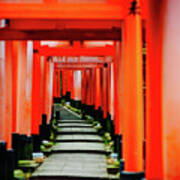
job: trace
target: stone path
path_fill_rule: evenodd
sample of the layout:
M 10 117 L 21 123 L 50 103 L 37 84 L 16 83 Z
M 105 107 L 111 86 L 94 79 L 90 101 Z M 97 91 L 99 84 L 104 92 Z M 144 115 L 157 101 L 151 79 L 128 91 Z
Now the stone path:
M 75 119 L 74 114 L 72 114 L 68 111 L 66 109 L 62 109 L 60 115 L 61 113 L 61 120 L 58 121 L 58 131 L 59 135 L 57 136 L 56 143 L 52 150 L 52 155 L 50 155 L 48 159 L 34 172 L 31 179 L 38 180 L 82 180 L 107 180 L 109 179 L 106 168 L 106 153 L 102 139 L 98 134 L 96 130 L 85 120 Z
M 83 135 L 77 134 L 73 135 L 61 135 L 57 136 L 56 141 L 59 142 L 103 142 L 102 138 L 98 135 L 86 135 L 86 134 L 82 136 Z

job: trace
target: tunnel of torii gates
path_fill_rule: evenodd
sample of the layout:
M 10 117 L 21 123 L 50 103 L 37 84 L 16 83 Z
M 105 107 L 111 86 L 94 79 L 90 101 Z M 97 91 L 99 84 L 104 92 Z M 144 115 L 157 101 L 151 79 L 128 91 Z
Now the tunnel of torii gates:
M 0 38 L 0 139 L 6 141 L 11 149 L 11 135 L 13 131 L 22 134 L 38 134 L 42 114 L 47 114 L 48 120 L 50 120 L 53 98 L 59 98 L 68 94 L 72 100 L 91 106 L 96 110 L 100 108 L 103 112 L 103 119 L 110 115 L 115 127 L 115 136 L 123 138 L 122 149 L 122 157 L 125 161 L 125 171 L 141 173 L 145 170 L 146 178 L 150 180 L 169 180 L 180 179 L 180 112 L 180 83 L 179 78 L 180 74 L 179 67 L 180 63 L 179 59 L 180 55 L 179 45 L 180 39 L 178 35 L 180 28 L 180 21 L 176 18 L 180 17 L 180 1 L 170 0 L 145 0 L 137 1 L 138 8 L 131 8 L 131 0 L 108 0 L 97 3 L 88 1 L 84 3 L 64 3 L 53 0 L 36 1 L 20 2 L 0 0 L 0 17 L 1 21 Z M 43 40 L 58 40 L 59 44 L 53 46 L 43 45 Z M 141 52 L 146 44 L 146 56 Z M 110 40 L 111 44 L 106 44 L 106 40 Z M 145 160 L 143 149 L 145 143 Z M 93 45 L 93 40 L 97 41 Z M 96 46 L 99 42 L 100 46 Z

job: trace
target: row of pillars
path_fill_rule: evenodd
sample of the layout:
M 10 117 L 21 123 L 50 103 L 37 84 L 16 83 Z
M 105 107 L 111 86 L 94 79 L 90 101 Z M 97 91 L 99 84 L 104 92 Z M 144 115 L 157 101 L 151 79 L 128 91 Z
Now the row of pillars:
M 53 64 L 50 59 L 44 57 L 40 57 L 36 49 L 40 46 L 40 42 L 24 41 L 1 41 L 0 44 L 0 110 L 0 114 L 1 118 L 0 123 L 0 139 L 6 141 L 8 148 L 11 148 L 11 134 L 14 133 L 30 135 L 33 134 L 39 134 L 39 126 L 41 123 L 41 115 L 46 114 L 49 121 L 51 114 L 52 101 L 53 77 L 53 71 L 54 69 Z

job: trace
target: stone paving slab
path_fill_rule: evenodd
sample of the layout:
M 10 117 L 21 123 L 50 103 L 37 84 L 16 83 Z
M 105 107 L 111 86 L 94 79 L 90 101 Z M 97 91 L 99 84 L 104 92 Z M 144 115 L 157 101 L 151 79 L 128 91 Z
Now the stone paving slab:
M 96 129 L 92 128 L 84 128 L 72 127 L 70 128 L 59 128 L 57 131 L 58 134 L 97 134 L 98 133 Z
M 82 124 L 80 123 L 85 124 L 90 124 L 88 121 L 84 120 L 76 120 L 78 119 L 73 120 L 69 119 L 70 120 L 58 120 L 58 123 L 77 123 Z
M 78 142 L 76 141 L 81 142 L 103 142 L 102 138 L 98 135 L 85 135 L 87 134 L 83 135 L 76 134 L 74 135 L 61 135 L 57 136 L 56 141 L 59 142 Z
M 79 115 L 76 115 L 76 113 L 70 111 L 70 110 L 63 108 L 61 108 L 60 115 L 60 119 L 64 119 L 62 120 L 68 119 L 66 120 L 73 119 L 75 120 L 79 119 L 80 121 L 80 119 Z
M 83 179 L 108 179 L 108 176 L 106 168 L 106 156 L 101 154 L 95 154 L 78 153 L 74 154 L 54 154 L 49 157 L 37 170 L 32 176 L 34 180 L 37 176 L 37 178 L 49 176 L 53 177 L 59 177 L 60 180 L 62 176 L 63 177 L 67 177 Z
M 102 153 L 106 154 L 106 152 L 104 148 L 104 144 L 102 143 L 86 142 L 63 142 L 65 143 L 61 142 L 63 143 L 57 143 L 52 149 L 52 153 L 57 153 L 64 152 L 68 153 L 73 152 L 75 153 L 80 152 L 99 153 Z
M 79 123 L 58 123 L 58 127 L 72 127 L 85 128 L 83 127 L 88 128 L 92 128 L 93 127 L 92 124 L 85 123 L 87 124 Z

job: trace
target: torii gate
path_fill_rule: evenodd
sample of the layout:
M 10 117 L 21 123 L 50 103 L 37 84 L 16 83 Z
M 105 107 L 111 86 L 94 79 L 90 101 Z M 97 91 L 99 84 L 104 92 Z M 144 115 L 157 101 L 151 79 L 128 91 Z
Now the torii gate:
M 123 152 L 123 158 L 125 158 L 125 170 L 129 172 L 143 172 L 142 147 L 142 127 L 143 125 L 141 97 L 142 93 L 140 89 L 141 83 L 141 57 L 137 55 L 137 51 L 140 55 L 141 20 L 138 15 L 129 15 L 130 0 L 107 0 L 107 3 L 97 4 L 92 3 L 78 4 L 58 4 L 56 0 L 44 0 L 43 3 L 31 4 L 0 3 L 0 19 L 7 19 L 4 28 L 0 29 L 0 39 L 3 40 L 84 40 L 122 40 L 120 47 L 117 46 L 118 52 L 123 52 L 123 60 L 119 54 L 115 62 L 115 75 L 118 74 L 115 86 L 117 90 L 115 96 L 120 97 L 122 101 L 118 101 L 120 105 L 115 106 L 116 110 L 120 114 L 116 114 L 116 121 L 123 125 L 122 132 L 124 141 Z M 173 9 L 179 6 L 178 1 L 174 4 L 164 0 L 160 1 L 154 0 L 141 1 L 141 18 L 146 20 L 149 28 L 147 32 L 147 43 L 149 46 L 147 66 L 147 121 L 146 125 L 147 135 L 146 157 L 147 179 L 162 179 L 172 177 L 174 173 L 179 176 L 179 168 L 180 166 L 176 167 L 176 161 L 180 162 L 177 158 L 179 151 L 178 145 L 179 139 L 178 133 L 172 133 L 180 128 L 174 128 L 174 124 L 178 125 L 179 114 L 174 111 L 169 112 L 167 107 L 163 107 L 163 100 L 168 103 L 172 98 L 168 93 L 162 96 L 162 89 L 168 89 L 162 82 L 164 76 L 170 72 L 167 70 L 168 62 L 164 69 L 165 73 L 162 76 L 162 62 L 164 31 L 169 26 L 170 30 L 166 32 L 170 38 L 173 29 L 171 23 L 164 25 L 165 14 L 165 8 L 168 3 L 172 8 L 167 11 L 172 19 Z M 24 85 L 26 80 L 25 75 L 26 71 L 25 66 L 26 62 L 20 63 L 23 57 L 26 57 L 25 48 L 27 42 L 6 42 L 6 44 L 2 43 L 0 49 L 3 52 L 6 46 L 6 53 L 0 53 L 1 61 L 1 69 L 4 74 L 0 77 L 1 89 L 0 94 L 2 98 L 0 112 L 2 118 L 1 125 L 3 130 L 1 134 L 1 138 L 10 142 L 11 124 L 16 124 L 15 118 L 19 109 L 24 110 L 21 99 L 21 92 L 26 88 L 20 86 L 20 82 Z M 39 52 L 35 52 L 33 61 L 37 62 L 33 66 L 33 81 L 32 96 L 40 98 L 38 90 L 38 75 L 40 74 L 41 62 L 35 60 L 39 59 Z M 9 72 L 13 66 L 17 72 L 16 62 L 24 69 L 20 74 L 13 72 L 13 83 Z M 171 136 L 166 137 L 163 133 L 163 123 L 165 123 L 167 132 L 170 132 Z M 177 81 L 167 82 L 175 90 Z M 163 160 L 163 154 L 166 158 L 167 164 L 174 164 L 169 168 Z M 166 39 L 166 45 L 169 43 L 175 45 L 175 40 L 171 41 Z M 176 97 L 170 103 L 174 107 L 178 107 L 175 102 Z M 169 149 L 164 153 L 164 143 Z M 17 51 L 24 55 L 17 58 Z M 35 107 L 35 98 L 32 98 L 33 104 L 32 108 Z M 173 59 L 175 66 L 177 62 L 173 57 L 165 56 Z M 12 57 L 20 61 L 11 62 Z M 11 107 L 11 96 L 13 96 L 13 107 Z M 173 140 L 173 144 L 174 149 L 171 148 L 171 137 Z M 12 112 L 16 114 L 13 117 L 13 123 L 11 120 Z M 169 94 L 176 94 L 179 91 L 175 91 Z M 27 108 L 30 101 L 27 99 Z M 146 18 L 146 10 L 149 16 Z M 37 41 L 34 45 L 39 46 Z M 174 80 L 177 76 L 173 74 Z M 12 86 L 14 90 L 12 95 Z M 18 102 L 21 107 L 17 106 Z M 173 113 L 173 120 L 172 118 L 171 113 Z M 174 24 L 178 24 L 177 20 Z M 177 25 L 174 29 L 178 29 Z M 164 110 L 166 112 L 163 117 Z M 174 152 L 174 156 L 170 152 Z M 123 50 L 118 50 L 123 47 Z M 18 93 L 18 98 L 15 97 Z M 153 147 L 156 147 L 156 152 Z M 34 124 L 34 117 L 32 121 Z M 122 68 L 120 68 L 119 62 Z

